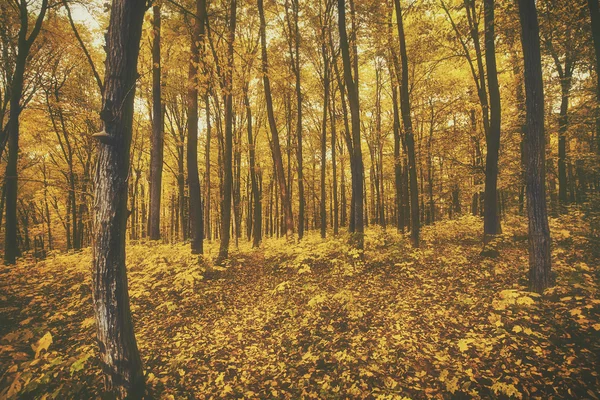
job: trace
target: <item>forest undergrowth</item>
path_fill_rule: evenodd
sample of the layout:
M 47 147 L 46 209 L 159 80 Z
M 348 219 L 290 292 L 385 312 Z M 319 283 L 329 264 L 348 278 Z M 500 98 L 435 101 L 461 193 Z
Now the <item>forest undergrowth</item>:
M 149 243 L 131 244 L 127 249 L 129 288 L 137 340 L 145 367 L 149 398 L 432 398 L 598 398 L 600 339 L 600 269 L 584 233 L 587 229 L 579 213 L 551 220 L 553 239 L 553 265 L 557 284 L 540 295 L 527 291 L 527 232 L 525 219 L 511 217 L 503 221 L 503 233 L 494 243 L 500 254 L 495 259 L 481 256 L 480 219 L 469 216 L 424 227 L 422 248 L 413 251 L 406 236 L 379 227 L 367 229 L 364 256 L 347 246 L 348 236 L 323 240 L 313 232 L 297 245 L 282 239 L 267 239 L 260 250 L 252 250 L 243 239 L 226 267 L 215 267 L 189 254 L 189 246 Z M 21 260 L 16 266 L 0 268 L 0 398 L 94 398 L 102 396 L 102 377 L 97 348 L 90 287 L 91 252 L 87 249 L 77 254 L 53 254 L 43 261 Z M 219 246 L 208 243 L 206 259 L 214 259 Z

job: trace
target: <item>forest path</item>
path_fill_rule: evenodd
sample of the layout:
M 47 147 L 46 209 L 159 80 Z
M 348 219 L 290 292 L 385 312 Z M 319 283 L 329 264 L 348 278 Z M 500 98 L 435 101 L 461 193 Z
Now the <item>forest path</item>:
M 530 396 L 592 397 L 599 384 L 597 376 L 600 332 L 599 268 L 593 261 L 584 258 L 577 232 L 555 226 L 557 285 L 540 297 L 524 289 L 527 263 L 522 221 L 505 225 L 505 233 L 497 242 L 501 257 L 490 259 L 480 257 L 481 245 L 477 235 L 480 221 L 470 217 L 425 228 L 423 248 L 411 250 L 406 239 L 397 233 L 374 228 L 367 231 L 365 261 L 346 245 L 346 237 L 324 240 L 312 234 L 297 245 L 281 239 L 268 239 L 259 251 L 245 246 L 232 253 L 230 265 L 211 279 L 204 279 L 205 268 L 189 252 L 189 246 L 146 244 L 128 247 L 130 294 L 138 343 L 144 362 L 149 387 L 155 397 L 194 398 L 222 397 L 275 398 L 377 398 L 473 396 Z M 60 256 L 38 263 L 26 262 L 1 270 L 0 398 L 10 392 L 40 394 L 59 390 L 60 397 L 92 398 L 102 390 L 89 287 L 90 251 Z M 38 341 L 49 332 L 53 340 L 43 352 Z M 215 244 L 208 244 L 207 250 L 213 253 Z

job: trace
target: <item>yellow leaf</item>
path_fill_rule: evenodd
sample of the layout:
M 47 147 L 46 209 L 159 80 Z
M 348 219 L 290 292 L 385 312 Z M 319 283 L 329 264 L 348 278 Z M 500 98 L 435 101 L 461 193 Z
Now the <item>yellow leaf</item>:
M 85 329 L 94 325 L 95 323 L 95 319 L 92 317 L 82 320 L 81 327 Z
M 468 344 L 469 342 L 469 341 L 465 339 L 461 339 L 460 341 L 459 339 L 458 346 L 460 351 L 463 352 L 467 351 L 469 348 Z
M 36 352 L 35 357 L 36 358 L 38 358 L 41 352 L 48 349 L 50 345 L 52 342 L 52 335 L 48 332 L 34 345 L 32 345 L 32 349 Z
M 600 323 L 597 323 L 591 326 L 597 331 L 600 331 Z
M 521 326 L 517 325 L 515 325 L 512 330 L 513 332 L 518 333 L 522 331 L 523 330 Z
M 535 303 L 533 299 L 527 296 L 522 296 L 524 297 L 519 297 L 516 301 L 517 304 L 522 305 L 532 305 Z

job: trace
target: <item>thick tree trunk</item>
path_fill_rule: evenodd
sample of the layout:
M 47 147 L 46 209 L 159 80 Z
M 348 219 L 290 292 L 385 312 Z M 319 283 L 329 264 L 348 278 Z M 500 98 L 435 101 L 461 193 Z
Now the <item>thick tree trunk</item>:
M 100 357 L 105 367 L 105 389 L 118 399 L 133 399 L 142 397 L 144 389 L 144 380 L 141 360 L 135 339 L 129 301 L 125 261 L 125 237 L 127 217 L 127 190 L 135 88 L 137 73 L 137 63 L 143 19 L 146 8 L 146 0 L 113 0 L 107 37 L 106 77 L 102 110 L 100 114 L 105 130 L 95 136 L 100 140 L 95 179 L 94 223 L 95 233 L 93 248 L 93 296 L 100 348 Z
M 530 289 L 540 293 L 552 284 L 551 265 L 550 239 L 545 190 L 545 145 L 544 122 L 544 99 L 539 30 L 535 0 L 519 0 L 519 8 L 522 36 L 522 43 L 524 59 L 524 70 L 526 97 L 526 108 L 527 112 L 526 123 L 527 169 L 526 174 L 527 184 L 527 206 L 529 225 L 529 283 Z
M 600 157 L 600 11 L 598 3 L 598 0 L 588 0 L 588 4 L 590 13 L 592 32 L 595 55 L 595 69 L 597 82 L 596 87 L 596 98 L 597 102 L 596 107 L 596 130 L 595 134 L 596 144 L 596 152 Z M 597 177 L 597 184 L 600 183 L 600 178 Z
M 206 15 L 206 9 L 205 0 L 196 0 L 196 17 L 194 20 L 193 32 L 191 37 L 190 60 L 188 79 L 188 131 L 187 154 L 187 171 L 189 191 L 189 206 L 191 249 L 192 254 L 203 254 L 203 218 L 201 198 L 201 189 L 198 168 L 198 90 L 199 83 L 198 76 L 198 69 L 200 61 L 200 51 L 199 47 L 204 35 L 204 23 Z
M 484 213 L 484 241 L 489 240 L 493 236 L 501 232 L 497 201 L 498 163 L 500 144 L 501 122 L 501 108 L 499 87 L 495 53 L 495 27 L 494 6 L 495 0 L 484 0 L 485 44 L 485 53 L 488 85 L 490 101 L 490 126 L 486 138 L 487 147 L 486 162 Z
M 160 240 L 160 223 L 162 180 L 163 158 L 164 145 L 163 144 L 163 114 L 161 94 L 161 13 L 159 5 L 153 5 L 153 34 L 152 59 L 153 64 L 152 73 L 152 93 L 153 97 L 152 110 L 152 133 L 150 163 L 150 191 L 148 229 L 148 234 L 151 240 Z
M 266 24 L 263 5 L 263 0 L 258 0 L 258 6 L 260 17 L 260 28 L 261 44 L 262 64 L 263 82 L 265 94 L 267 110 L 268 120 L 271 133 L 271 141 L 273 161 L 275 168 L 275 172 L 278 183 L 284 215 L 286 234 L 289 237 L 293 234 L 293 226 L 291 210 L 291 203 L 288 194 L 285 175 L 282 158 L 278 131 L 274 113 L 271 89 L 268 68 L 268 63 L 266 41 Z
M 399 0 L 394 0 L 396 11 L 396 16 L 400 47 L 401 64 L 402 64 L 400 92 L 401 109 L 406 145 L 408 156 L 410 187 L 411 221 L 411 237 L 413 247 L 418 247 L 420 239 L 420 222 L 419 201 L 415 151 L 414 136 L 411 118 L 410 98 L 409 89 L 409 80 L 408 61 L 402 16 L 402 12 Z

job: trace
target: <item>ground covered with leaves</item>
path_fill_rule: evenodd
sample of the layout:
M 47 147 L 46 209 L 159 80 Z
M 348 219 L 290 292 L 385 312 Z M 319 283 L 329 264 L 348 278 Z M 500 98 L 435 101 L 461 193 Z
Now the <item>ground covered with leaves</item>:
M 259 251 L 240 245 L 225 268 L 216 268 L 190 255 L 188 245 L 137 244 L 128 247 L 129 284 L 137 338 L 144 363 L 150 397 L 161 398 L 375 398 L 379 399 L 480 397 L 521 398 L 598 398 L 600 339 L 600 268 L 585 236 L 586 225 L 577 215 L 553 222 L 553 267 L 556 272 L 556 285 L 541 296 L 526 291 L 527 251 L 526 225 L 520 218 L 504 221 L 504 234 L 494 243 L 500 255 L 494 259 L 481 256 L 481 221 L 473 216 L 424 228 L 422 249 L 413 250 L 405 236 L 376 228 L 367 231 L 365 257 L 349 247 L 347 236 L 324 240 L 312 234 L 299 244 L 291 244 L 282 239 L 267 240 Z M 0 268 L 0 398 L 94 398 L 103 395 L 90 293 L 90 251 L 73 254 L 56 254 L 41 262 L 22 260 L 17 266 Z M 216 252 L 216 245 L 208 245 L 209 251 Z

